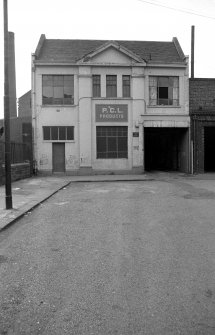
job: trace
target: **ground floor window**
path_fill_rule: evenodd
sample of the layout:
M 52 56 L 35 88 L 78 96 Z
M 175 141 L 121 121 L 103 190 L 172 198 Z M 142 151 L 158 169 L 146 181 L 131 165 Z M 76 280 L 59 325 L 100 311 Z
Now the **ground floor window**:
M 128 158 L 128 131 L 127 126 L 97 126 L 96 128 L 97 150 L 97 158 L 103 158 L 101 159 L 110 158 Z
M 51 141 L 49 140 L 57 141 L 74 140 L 74 126 L 44 126 L 43 129 L 43 139 L 46 140 Z

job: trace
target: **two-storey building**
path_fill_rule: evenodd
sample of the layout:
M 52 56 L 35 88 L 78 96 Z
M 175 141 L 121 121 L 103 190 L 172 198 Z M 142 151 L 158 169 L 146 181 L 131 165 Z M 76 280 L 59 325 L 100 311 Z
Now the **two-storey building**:
M 32 113 L 34 133 L 34 154 L 39 172 L 65 172 L 73 174 L 102 173 L 140 173 L 146 170 L 175 170 L 189 172 L 189 142 L 190 136 L 188 59 L 184 54 L 176 37 L 170 42 L 130 41 L 78 40 L 68 40 L 46 39 L 45 35 L 41 35 L 36 51 L 32 56 Z

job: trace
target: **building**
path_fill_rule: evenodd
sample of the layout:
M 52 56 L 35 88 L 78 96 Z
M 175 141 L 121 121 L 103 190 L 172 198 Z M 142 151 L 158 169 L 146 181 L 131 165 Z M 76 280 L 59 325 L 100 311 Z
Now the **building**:
M 32 124 L 31 107 L 26 98 L 22 97 L 19 98 L 19 115 L 17 118 L 17 109 L 16 86 L 16 77 L 15 54 L 15 40 L 13 32 L 9 32 L 8 39 L 8 56 L 8 73 L 9 95 L 10 130 L 10 152 L 11 174 L 11 179 L 15 180 L 31 176 L 33 169 L 32 135 Z M 4 184 L 5 167 L 4 169 L 5 153 L 5 130 L 4 119 L 0 119 L 0 184 Z M 31 95 L 29 90 L 27 97 L 31 99 Z
M 32 113 L 34 133 L 34 154 L 39 172 L 47 173 L 58 172 L 65 172 L 69 174 L 114 173 L 141 173 L 147 170 L 174 170 L 188 172 L 190 168 L 189 153 L 190 128 L 189 105 L 189 82 L 188 59 L 184 54 L 176 37 L 171 42 L 81 40 L 68 40 L 46 39 L 45 35 L 41 35 L 36 51 L 32 56 Z
M 30 119 L 32 119 L 31 110 L 31 90 L 30 90 L 24 94 L 19 98 L 18 103 L 18 116 L 21 117 L 30 117 Z
M 211 171 L 215 172 L 215 158 L 214 154 L 215 140 L 215 79 L 209 78 L 191 78 L 189 83 L 190 89 L 190 111 L 191 119 L 192 139 L 193 155 L 193 173 L 202 173 Z

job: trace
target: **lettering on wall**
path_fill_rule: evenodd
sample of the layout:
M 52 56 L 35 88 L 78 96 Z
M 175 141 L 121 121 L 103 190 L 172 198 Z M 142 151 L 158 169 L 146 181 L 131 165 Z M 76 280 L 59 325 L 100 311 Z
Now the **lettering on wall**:
M 128 120 L 128 105 L 124 104 L 118 104 L 112 105 L 114 104 L 109 105 L 101 104 L 96 104 L 95 108 L 96 116 L 96 122 L 127 122 Z

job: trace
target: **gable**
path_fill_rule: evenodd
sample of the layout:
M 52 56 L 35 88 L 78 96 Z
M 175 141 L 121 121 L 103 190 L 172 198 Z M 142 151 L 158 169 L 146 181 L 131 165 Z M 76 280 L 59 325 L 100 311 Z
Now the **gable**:
M 136 62 L 136 61 L 127 55 L 117 50 L 113 47 L 110 47 L 106 49 L 99 53 L 94 55 L 90 60 L 91 63 L 104 64 L 130 64 Z
M 145 63 L 145 62 L 141 57 L 137 55 L 127 48 L 126 48 L 115 41 L 108 41 L 100 46 L 96 49 L 90 53 L 86 54 L 83 58 L 79 60 L 79 63 L 86 63 L 107 64 L 115 64 L 119 65 L 123 64 L 130 65 L 133 63 Z

